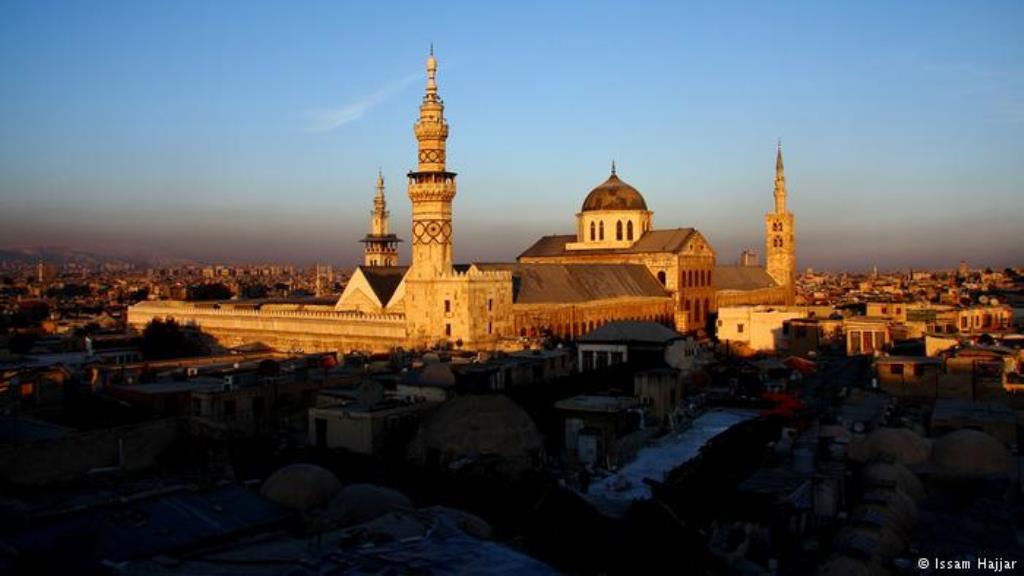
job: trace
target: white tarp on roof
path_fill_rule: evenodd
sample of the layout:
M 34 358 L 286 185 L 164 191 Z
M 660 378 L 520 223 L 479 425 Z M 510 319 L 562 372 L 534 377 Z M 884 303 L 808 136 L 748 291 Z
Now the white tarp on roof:
M 668 435 L 641 449 L 635 459 L 616 473 L 593 481 L 585 497 L 597 508 L 607 513 L 620 514 L 625 512 L 633 501 L 649 499 L 652 495 L 650 486 L 643 480 L 648 479 L 663 483 L 670 472 L 694 458 L 708 441 L 737 424 L 757 417 L 757 411 L 716 409 L 702 414 L 684 431 Z

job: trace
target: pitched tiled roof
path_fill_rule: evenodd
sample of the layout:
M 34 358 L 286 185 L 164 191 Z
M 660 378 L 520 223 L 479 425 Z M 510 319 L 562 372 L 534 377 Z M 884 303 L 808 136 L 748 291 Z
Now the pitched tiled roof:
M 650 343 L 665 343 L 683 337 L 678 332 L 660 324 L 653 322 L 627 321 L 613 321 L 587 334 L 580 339 L 581 342 L 627 342 Z
M 774 287 L 778 285 L 762 266 L 717 266 L 714 270 L 713 282 L 716 290 L 728 290 L 747 291 Z
M 570 303 L 626 297 L 669 297 L 668 293 L 644 265 L 624 264 L 476 264 L 478 268 L 485 270 L 509 270 L 513 273 L 514 302 L 523 304 L 546 303 Z
M 669 252 L 675 253 L 681 251 L 690 237 L 696 230 L 692 228 L 677 228 L 664 230 L 651 230 L 642 235 L 638 241 L 628 248 L 617 248 L 570 251 L 565 248 L 566 244 L 577 240 L 576 235 L 560 235 L 544 236 L 520 255 L 520 258 L 527 257 L 547 257 L 571 255 L 594 254 Z

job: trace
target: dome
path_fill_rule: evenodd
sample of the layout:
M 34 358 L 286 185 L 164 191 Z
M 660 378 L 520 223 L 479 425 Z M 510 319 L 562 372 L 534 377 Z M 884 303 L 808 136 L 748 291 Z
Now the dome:
M 915 501 L 921 500 L 925 495 L 924 488 L 917 476 L 902 464 L 875 462 L 865 466 L 862 471 L 862 478 L 865 485 L 868 489 L 881 488 L 894 488 L 898 489 Z
M 865 525 L 847 525 L 840 530 L 833 541 L 834 548 L 843 552 L 849 552 L 859 556 L 866 556 L 874 560 L 885 561 L 892 559 L 906 547 L 906 543 L 890 526 Z
M 867 462 L 879 460 L 895 462 L 910 466 L 927 461 L 931 453 L 931 446 L 928 440 L 911 430 L 904 428 L 881 428 L 874 431 L 865 437 L 852 443 L 849 449 L 849 455 L 852 459 L 862 462 Z
M 333 520 L 344 526 L 359 524 L 373 520 L 395 510 L 412 509 L 413 505 L 409 498 L 400 492 L 389 488 L 372 484 L 353 484 L 342 489 L 329 503 L 327 509 L 327 515 Z
M 490 524 L 478 516 L 464 510 L 439 506 L 435 506 L 427 509 L 429 511 L 447 519 L 464 532 L 469 535 L 482 540 L 488 540 L 493 538 L 493 530 Z
M 280 468 L 264 481 L 260 491 L 262 496 L 282 506 L 296 510 L 307 510 L 327 504 L 342 487 L 341 483 L 333 473 L 326 469 L 312 464 L 298 463 Z
M 418 382 L 419 386 L 428 386 L 440 388 L 450 388 L 455 386 L 456 379 L 448 363 L 434 363 L 426 364 L 419 375 Z
M 582 206 L 582 211 L 613 210 L 647 210 L 646 202 L 640 193 L 633 187 L 619 178 L 614 171 L 608 179 L 589 193 Z
M 410 456 L 421 461 L 430 453 L 440 454 L 442 466 L 465 457 L 488 456 L 501 458 L 512 464 L 527 464 L 542 448 L 542 438 L 535 424 L 527 413 L 514 402 L 506 397 L 495 395 L 473 395 L 457 397 L 442 404 L 420 428 L 414 441 L 410 446 Z
M 886 508 L 882 512 L 902 534 L 908 534 L 917 522 L 919 513 L 917 506 L 911 498 L 901 490 L 895 489 L 878 489 L 864 494 L 863 501 L 867 511 L 874 506 L 880 506 Z
M 962 429 L 950 433 L 935 441 L 933 453 L 933 461 L 946 475 L 960 477 L 973 477 L 1008 474 L 1013 466 L 1012 458 L 1008 450 L 995 438 L 985 433 L 970 429 Z

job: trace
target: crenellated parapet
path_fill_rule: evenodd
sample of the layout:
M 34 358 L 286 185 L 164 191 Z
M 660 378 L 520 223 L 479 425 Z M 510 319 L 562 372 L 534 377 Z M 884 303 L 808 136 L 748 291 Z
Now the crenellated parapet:
M 454 269 L 440 273 L 437 278 L 440 280 L 476 280 L 499 281 L 512 281 L 512 272 L 508 270 L 481 270 L 475 267 L 471 267 L 462 271 Z
M 177 301 L 160 301 L 156 302 L 144 302 L 128 307 L 129 323 L 133 324 L 133 315 L 137 318 L 149 317 L 144 323 L 155 317 L 170 317 L 203 316 L 247 318 L 246 317 L 354 321 L 404 322 L 404 314 L 367 314 L 356 312 L 340 312 L 326 306 L 316 310 L 293 310 L 276 308 L 272 306 L 256 308 L 216 307 L 212 305 L 201 305 Z

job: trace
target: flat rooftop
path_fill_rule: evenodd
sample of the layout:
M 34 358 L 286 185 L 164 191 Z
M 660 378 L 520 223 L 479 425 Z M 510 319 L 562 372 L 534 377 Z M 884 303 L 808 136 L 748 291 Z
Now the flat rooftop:
M 568 399 L 561 400 L 555 403 L 555 408 L 562 410 L 580 411 L 606 413 L 614 413 L 629 409 L 640 405 L 639 401 L 636 397 L 613 396 L 579 395 Z
M 696 457 L 711 439 L 740 423 L 756 418 L 758 413 L 752 410 L 738 410 L 716 409 L 702 414 L 685 430 L 658 439 L 655 443 L 640 450 L 635 459 L 616 473 L 592 482 L 584 497 L 601 511 L 618 517 L 628 510 L 633 501 L 650 499 L 652 495 L 651 488 L 645 480 L 664 482 L 672 471 Z

